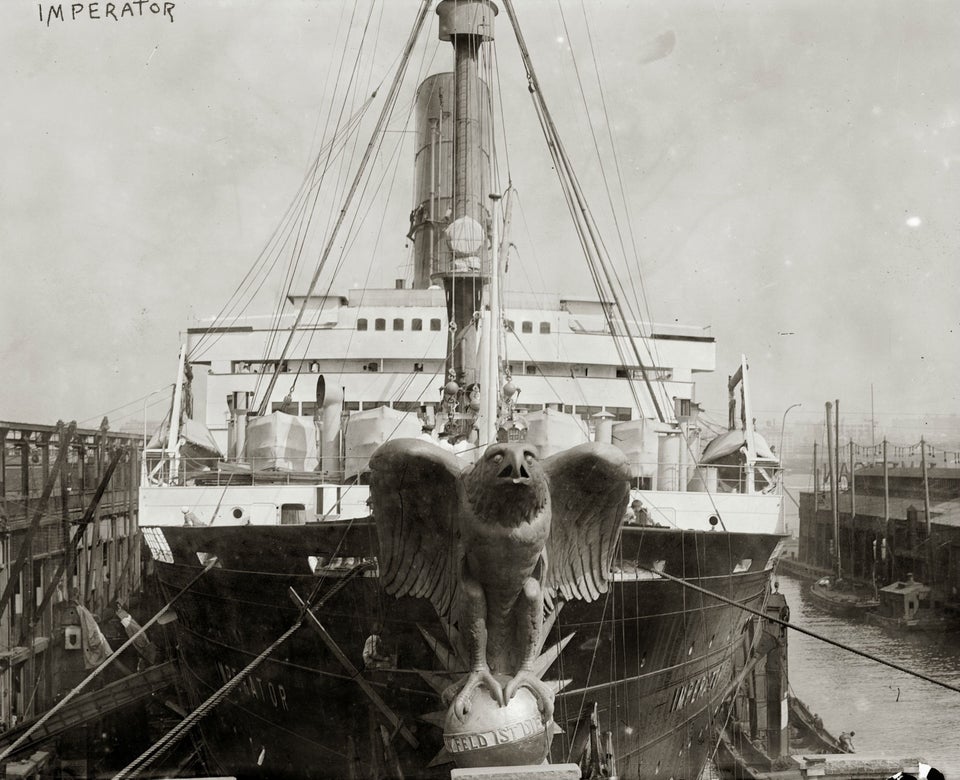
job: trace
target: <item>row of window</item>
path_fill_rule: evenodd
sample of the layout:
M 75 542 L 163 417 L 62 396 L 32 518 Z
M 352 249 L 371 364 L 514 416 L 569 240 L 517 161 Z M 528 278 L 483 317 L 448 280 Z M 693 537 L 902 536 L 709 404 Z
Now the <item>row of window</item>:
M 530 321 L 521 321 L 521 333 L 534 333 L 534 323 Z M 539 334 L 547 334 L 551 333 L 551 326 L 550 322 L 544 321 L 539 322 Z M 512 320 L 506 320 L 505 324 L 507 329 L 511 332 L 515 330 L 515 322 Z
M 392 323 L 392 331 L 403 331 L 405 327 L 405 320 L 401 318 L 393 318 Z M 438 317 L 429 320 L 429 330 L 439 332 L 442 328 L 442 321 Z M 387 323 L 386 318 L 375 318 L 374 323 L 374 331 L 385 331 Z M 423 320 L 419 318 L 413 318 L 410 324 L 410 331 L 423 331 Z M 534 333 L 534 323 L 531 321 L 521 321 L 521 333 Z M 367 318 L 357 318 L 357 331 L 367 331 L 369 327 L 369 322 Z M 551 334 L 551 323 L 543 320 L 539 325 L 539 334 Z M 506 320 L 506 328 L 511 331 L 515 331 L 516 323 L 512 320 Z
M 405 328 L 405 320 L 401 318 L 395 318 L 392 322 L 392 330 L 397 331 L 403 331 Z M 410 331 L 423 331 L 423 320 L 419 318 L 415 318 L 411 320 Z M 442 322 L 440 318 L 432 318 L 429 322 L 429 329 L 432 331 L 440 331 L 442 328 Z M 378 318 L 374 320 L 374 330 L 379 331 L 386 331 L 386 319 L 382 318 Z M 358 318 L 357 323 L 357 331 L 368 331 L 368 320 L 365 318 Z

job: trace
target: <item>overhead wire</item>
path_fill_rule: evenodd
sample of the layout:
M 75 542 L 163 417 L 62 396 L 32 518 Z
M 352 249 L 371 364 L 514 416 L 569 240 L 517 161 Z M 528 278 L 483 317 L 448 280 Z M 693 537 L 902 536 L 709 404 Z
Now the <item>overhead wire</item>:
M 297 236 L 285 276 L 280 288 L 273 316 L 275 324 L 265 342 L 262 355 L 264 364 L 273 352 L 275 343 L 280 339 L 280 323 L 283 316 L 284 302 L 290 293 L 314 217 L 317 211 L 316 206 L 320 193 L 320 186 L 316 186 L 313 203 L 303 209 L 297 231 Z M 362 54 L 365 50 L 363 44 L 369 31 L 374 5 L 371 3 L 366 17 L 356 55 L 352 60 L 352 65 L 334 126 L 334 136 L 346 115 L 348 99 L 355 98 L 354 85 L 359 71 Z M 353 151 L 350 156 L 341 158 L 340 175 L 337 189 L 346 179 L 346 172 L 352 163 L 352 154 L 356 151 L 357 136 L 353 135 L 354 144 Z M 281 363 L 286 355 L 281 355 L 279 360 L 273 371 L 269 385 L 273 389 L 275 378 L 283 369 Z M 262 380 L 266 373 L 261 373 L 257 380 L 255 391 L 255 398 L 260 392 Z M 340 82 L 346 58 L 340 62 L 335 82 Z M 353 5 L 349 25 L 351 29 L 358 4 Z M 328 215 L 327 233 L 334 217 L 332 211 Z M 265 397 L 261 401 L 261 409 L 265 409 L 270 399 Z M 304 301 L 304 308 L 308 301 Z
M 354 196 L 365 175 L 367 164 L 377 145 L 377 141 L 395 105 L 398 90 L 404 74 L 414 45 L 419 37 L 431 0 L 423 0 L 413 27 L 404 47 L 404 57 L 396 73 L 374 130 L 373 136 L 365 149 L 358 171 L 354 177 L 345 202 L 330 233 L 318 262 L 303 304 L 299 310 L 279 359 L 284 360 L 295 332 L 300 324 L 308 301 L 314 290 L 328 258 L 332 251 L 334 242 L 344 221 Z M 262 414 L 266 409 L 278 375 L 275 371 L 267 389 L 264 393 L 258 411 Z

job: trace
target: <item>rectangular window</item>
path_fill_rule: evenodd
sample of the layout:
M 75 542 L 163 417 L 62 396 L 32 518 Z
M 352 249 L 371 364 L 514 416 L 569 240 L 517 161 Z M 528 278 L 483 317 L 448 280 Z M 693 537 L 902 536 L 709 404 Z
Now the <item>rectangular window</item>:
M 300 410 L 300 416 L 304 416 L 313 417 L 315 413 L 317 406 L 315 402 L 302 402 Z
M 393 321 L 393 331 L 404 331 L 404 320 L 401 318 L 395 318 Z
M 411 324 L 411 331 L 422 331 L 423 327 L 423 323 L 422 319 L 418 318 L 413 318 Z
M 353 401 L 345 401 L 343 405 L 343 409 L 347 412 L 356 411 L 360 411 L 360 406 L 359 402 Z
M 430 331 L 441 331 L 441 320 L 438 318 L 434 318 L 430 320 Z
M 533 323 L 530 321 L 522 321 L 522 333 L 533 333 Z
M 355 328 L 359 331 L 366 331 L 368 328 L 368 322 L 366 318 L 359 318 L 357 321 L 357 328 Z
M 525 367 L 525 374 L 530 375 L 536 375 L 538 372 L 538 368 L 536 364 L 532 363 L 528 363 Z
M 539 327 L 539 332 L 542 334 L 549 334 L 551 331 L 551 326 L 549 322 L 540 322 Z
M 384 331 L 386 328 L 386 323 L 385 319 L 381 318 L 377 318 L 375 321 L 375 331 Z
M 281 517 L 280 519 L 281 525 L 301 525 L 305 524 L 305 504 L 281 504 Z

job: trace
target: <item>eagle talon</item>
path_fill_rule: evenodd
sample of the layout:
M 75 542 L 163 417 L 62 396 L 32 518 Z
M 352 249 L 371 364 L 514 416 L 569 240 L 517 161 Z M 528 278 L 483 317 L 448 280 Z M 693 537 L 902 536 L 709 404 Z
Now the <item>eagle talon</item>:
M 482 683 L 486 686 L 500 706 L 504 706 L 506 700 L 504 696 L 503 688 L 487 668 L 471 671 L 462 679 L 445 690 L 441 697 L 446 705 L 452 700 L 454 713 L 462 721 L 469 712 L 473 696 L 477 689 Z
M 539 678 L 536 674 L 529 670 L 521 669 L 507 684 L 504 688 L 503 694 L 505 703 L 510 701 L 520 687 L 526 687 L 531 691 L 538 702 L 539 709 L 545 723 L 549 723 L 552 719 L 554 710 L 552 692 Z

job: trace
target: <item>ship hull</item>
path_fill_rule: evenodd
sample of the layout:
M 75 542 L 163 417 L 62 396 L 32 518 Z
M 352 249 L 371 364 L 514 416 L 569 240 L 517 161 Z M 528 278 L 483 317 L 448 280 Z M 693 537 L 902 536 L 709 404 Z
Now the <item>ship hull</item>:
M 202 569 L 201 562 L 217 555 L 217 564 L 179 596 L 175 627 L 184 680 L 195 707 L 212 695 L 223 698 L 198 725 L 213 769 L 243 777 L 347 778 L 372 776 L 397 763 L 405 778 L 449 776 L 450 763 L 428 766 L 443 746 L 439 728 L 422 718 L 443 709 L 436 691 L 419 671 L 443 670 L 424 633 L 442 640 L 444 631 L 428 601 L 384 595 L 373 571 L 349 575 L 351 564 L 376 555 L 376 532 L 371 523 L 330 523 L 295 526 L 162 529 L 169 548 L 155 564 L 166 597 L 177 595 Z M 589 733 L 587 714 L 596 706 L 601 730 L 610 731 L 620 777 L 696 778 L 712 750 L 710 735 L 721 702 L 732 681 L 734 655 L 742 646 L 751 614 L 652 573 L 660 570 L 750 607 L 761 608 L 769 579 L 770 559 L 781 536 L 635 528 L 625 528 L 614 582 L 608 593 L 593 603 L 569 602 L 559 611 L 545 646 L 574 635 L 544 679 L 570 681 L 557 697 L 555 719 L 562 729 L 552 744 L 552 761 L 577 761 Z M 355 679 L 365 640 L 378 621 L 387 651 L 396 658 L 390 669 L 361 672 L 383 706 L 376 705 Z M 226 696 L 222 686 L 278 640 L 301 616 L 290 590 L 312 603 L 324 632 L 309 620 L 265 658 L 246 679 Z M 316 560 L 342 559 L 337 566 L 312 572 Z M 406 728 L 397 730 L 386 713 L 393 713 Z

